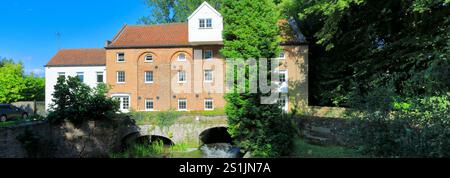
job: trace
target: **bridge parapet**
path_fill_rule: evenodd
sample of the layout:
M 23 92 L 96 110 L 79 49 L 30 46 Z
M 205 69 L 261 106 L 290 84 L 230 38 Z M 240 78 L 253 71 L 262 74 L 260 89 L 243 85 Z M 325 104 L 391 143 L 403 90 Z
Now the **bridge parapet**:
M 185 141 L 194 141 L 200 144 L 200 140 L 199 136 L 202 132 L 211 128 L 220 127 L 227 127 L 227 124 L 207 124 L 185 123 L 177 123 L 167 128 L 163 128 L 159 126 L 153 125 L 141 125 L 140 128 L 140 134 L 143 135 L 154 135 L 163 136 L 171 139 L 175 144 L 178 143 Z

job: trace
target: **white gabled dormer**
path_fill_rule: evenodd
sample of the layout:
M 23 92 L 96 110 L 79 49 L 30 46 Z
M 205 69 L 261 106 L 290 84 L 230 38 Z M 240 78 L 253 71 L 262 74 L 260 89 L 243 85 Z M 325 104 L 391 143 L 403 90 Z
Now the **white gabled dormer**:
M 188 17 L 189 41 L 192 44 L 222 44 L 223 42 L 222 36 L 223 26 L 223 17 L 218 11 L 205 1 Z

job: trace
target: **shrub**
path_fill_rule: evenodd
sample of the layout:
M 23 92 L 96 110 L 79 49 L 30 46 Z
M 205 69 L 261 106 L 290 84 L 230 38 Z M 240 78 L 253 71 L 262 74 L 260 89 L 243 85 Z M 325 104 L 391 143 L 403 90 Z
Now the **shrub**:
M 111 118 L 119 111 L 119 103 L 115 100 L 106 96 L 108 89 L 107 85 L 99 84 L 96 88 L 92 89 L 88 86 L 80 81 L 77 77 L 60 77 L 54 88 L 55 89 L 53 103 L 51 106 L 51 111 L 48 116 L 49 121 L 53 123 L 58 123 L 67 120 L 75 124 L 79 124 L 86 120 L 103 120 Z
M 439 96 L 427 97 L 420 99 L 414 99 L 407 102 L 398 102 L 401 103 L 408 103 L 403 105 L 408 107 L 394 107 L 398 110 L 377 111 L 369 112 L 362 117 L 358 117 L 353 123 L 354 128 L 350 133 L 351 138 L 353 138 L 353 144 L 358 145 L 360 150 L 364 153 L 376 156 L 387 157 L 450 157 L 450 115 L 449 111 L 450 105 L 450 93 Z
M 288 154 L 292 147 L 292 143 L 295 133 L 295 128 L 293 122 L 292 116 L 287 114 L 283 114 L 281 110 L 278 106 L 270 105 L 259 105 L 259 106 L 248 100 L 257 100 L 259 101 L 257 97 L 251 98 L 243 98 L 238 101 L 236 97 L 230 97 L 227 94 L 226 99 L 234 101 L 226 104 L 226 112 L 228 116 L 229 127 L 229 131 L 236 144 L 242 148 L 252 153 L 256 157 L 277 157 Z
M 162 141 L 156 141 L 156 142 L 140 144 L 135 144 L 123 152 L 119 153 L 112 153 L 109 157 L 116 158 L 151 158 L 164 157 L 166 153 L 165 151 L 165 147 Z

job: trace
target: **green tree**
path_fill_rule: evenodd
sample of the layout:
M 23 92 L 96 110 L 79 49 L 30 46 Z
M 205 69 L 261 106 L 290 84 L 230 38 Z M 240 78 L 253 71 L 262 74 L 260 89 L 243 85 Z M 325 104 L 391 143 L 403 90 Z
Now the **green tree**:
M 187 21 L 188 16 L 196 10 L 205 0 L 144 0 L 145 3 L 152 12 L 147 16 L 141 17 L 138 21 L 138 23 L 143 24 L 149 25 L 154 24 L 160 24 L 178 22 L 183 22 Z M 207 2 L 211 4 L 214 8 L 220 9 L 220 5 L 222 0 L 207 0 Z
M 227 103 L 225 107 L 229 125 L 229 131 L 237 144 L 241 147 L 252 152 L 253 155 L 259 157 L 274 157 L 279 156 L 288 151 L 291 143 L 292 133 L 292 128 L 284 115 L 278 105 L 267 105 L 261 104 L 261 99 L 264 95 L 258 91 L 260 93 L 250 93 L 248 89 L 248 80 L 258 74 L 249 72 L 249 66 L 245 66 L 246 70 L 246 92 L 241 94 L 236 92 L 225 95 Z M 275 8 L 274 3 L 270 0 L 253 1 L 251 0 L 225 0 L 222 5 L 222 13 L 224 17 L 224 29 L 223 33 L 224 41 L 224 46 L 221 52 L 226 59 L 250 59 L 273 58 L 279 51 L 279 29 L 277 25 L 279 15 Z M 233 87 L 237 89 L 238 85 Z
M 308 38 L 310 42 L 310 85 L 314 100 L 312 103 L 324 105 L 352 106 L 351 100 L 353 96 L 367 93 L 381 86 L 388 86 L 391 81 L 396 94 L 402 97 L 408 97 L 442 95 L 449 91 L 450 83 L 449 61 L 450 47 L 450 15 L 449 0 L 400 0 L 396 1 L 384 0 L 350 0 L 326 1 L 284 0 L 281 6 L 285 16 L 295 16 L 299 22 L 302 31 Z
M 23 81 L 23 75 L 22 64 L 15 64 L 10 62 L 7 62 L 3 63 L 3 67 L 0 68 L 0 103 L 9 103 L 24 99 L 24 97 L 22 94 L 23 89 L 26 88 L 25 84 Z
M 450 63 L 449 59 L 450 49 L 450 0 L 444 0 L 349 0 L 327 1 L 284 0 L 281 5 L 284 15 L 296 17 L 304 34 L 310 41 L 311 91 L 315 92 L 314 97 L 316 102 L 326 105 L 346 106 L 359 109 L 365 113 L 354 117 L 354 121 L 351 139 L 360 150 L 367 154 L 386 157 L 448 157 L 450 122 L 448 115 L 450 84 Z
M 6 64 L 9 63 L 13 63 L 15 62 L 11 59 L 3 58 L 1 58 L 0 63 L 0 67 L 2 67 Z
M 107 96 L 108 88 L 105 84 L 100 84 L 95 88 L 91 88 L 85 84 L 77 77 L 68 77 L 67 79 L 63 76 L 58 78 L 57 84 L 54 86 L 53 101 L 48 118 L 53 123 L 59 123 L 65 121 L 69 121 L 75 124 L 80 124 L 84 121 L 91 120 L 99 120 L 112 119 L 114 115 L 119 109 L 118 102 Z
M 26 76 L 25 75 L 23 82 L 24 82 L 26 87 L 22 92 L 24 99 L 22 100 L 31 101 L 44 101 L 45 99 L 45 79 L 42 77 L 38 77 L 33 74 L 31 74 Z
M 38 77 L 33 74 L 27 75 L 24 74 L 23 67 L 22 63 L 16 63 L 11 59 L 2 59 L 0 62 L 0 103 L 9 103 L 19 101 L 34 101 L 32 100 L 43 101 L 45 98 L 45 82 L 44 78 Z

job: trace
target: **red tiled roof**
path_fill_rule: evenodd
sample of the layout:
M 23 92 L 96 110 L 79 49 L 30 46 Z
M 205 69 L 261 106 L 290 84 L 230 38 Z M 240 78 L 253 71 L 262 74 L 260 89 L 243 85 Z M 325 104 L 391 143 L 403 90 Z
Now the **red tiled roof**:
M 113 40 L 107 47 L 135 47 L 158 46 L 172 46 L 187 45 L 189 44 L 188 37 L 188 23 L 170 23 L 172 24 L 167 24 L 144 26 L 126 26 L 122 29 L 119 32 Z
M 102 65 L 106 65 L 106 53 L 105 49 L 98 49 L 94 48 L 96 49 L 63 49 L 58 52 L 47 64 L 46 66 L 89 66 Z

